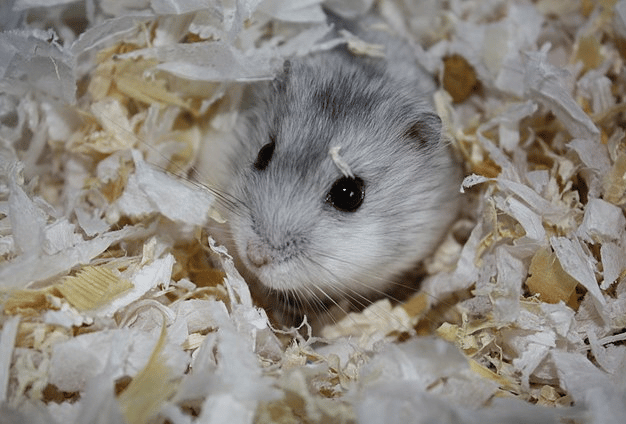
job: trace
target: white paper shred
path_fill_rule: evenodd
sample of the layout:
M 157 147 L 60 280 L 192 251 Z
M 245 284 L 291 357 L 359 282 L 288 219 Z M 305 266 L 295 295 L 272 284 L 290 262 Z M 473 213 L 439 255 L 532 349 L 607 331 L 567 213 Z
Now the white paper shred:
M 501 117 L 495 119 L 494 123 L 498 121 L 498 128 L 500 145 L 505 151 L 512 152 L 516 147 L 520 141 L 520 137 L 519 126 L 521 121 L 534 113 L 537 109 L 537 105 L 533 102 L 527 101 L 527 102 L 516 104 L 512 104 L 506 112 L 505 111 Z
M 141 228 L 130 227 L 121 230 L 108 232 L 97 238 L 87 241 L 82 241 L 54 255 L 23 255 L 11 261 L 3 263 L 0 267 L 0 279 L 5 287 L 25 286 L 30 283 L 47 279 L 68 271 L 76 265 L 87 264 L 94 258 L 106 250 L 111 244 L 133 236 L 138 236 L 147 231 Z
M 150 5 L 154 12 L 159 15 L 174 14 L 182 14 L 205 9 L 208 9 L 216 13 L 222 12 L 218 4 L 212 4 L 205 2 L 199 2 L 195 0 L 172 1 L 164 0 L 151 0 Z M 251 3 L 249 0 L 244 3 Z
M 55 32 L 42 30 L 24 31 L 15 30 L 0 32 L 0 75 L 2 79 L 0 86 L 4 92 L 24 94 L 29 88 L 38 90 L 54 99 L 60 99 L 71 104 L 74 100 L 74 95 L 76 88 L 74 77 L 72 71 L 72 58 L 68 51 L 58 44 Z M 27 81 L 31 86 L 29 87 L 20 81 Z
M 504 199 L 500 198 L 496 199 L 496 204 L 500 210 L 505 212 L 517 220 L 524 229 L 528 238 L 535 241 L 540 242 L 544 240 L 546 235 L 542 222 L 541 217 L 523 204 L 523 203 L 512 197 Z
M 598 173 L 604 173 L 609 169 L 610 163 L 607 149 L 604 144 L 599 144 L 590 139 L 584 139 L 576 138 L 568 143 L 568 147 L 569 147 L 575 150 L 585 165 Z
M 42 5 L 40 0 L 16 0 L 13 6 L 13 10 L 17 12 L 17 11 L 21 11 L 33 7 L 38 7 Z M 47 5 L 51 7 L 56 5 L 60 5 L 73 2 L 73 0 L 54 0 L 47 2 Z
M 592 422 L 604 424 L 621 422 L 626 415 L 626 395 L 623 388 L 616 385 L 607 374 L 598 369 L 584 356 L 574 353 L 559 351 L 553 351 L 552 356 L 564 386 L 571 394 L 574 399 L 587 405 Z
M 344 161 L 339 152 L 342 146 L 334 146 L 329 149 L 329 154 L 334 163 L 343 175 L 347 177 L 354 178 L 354 176 L 351 170 L 349 165 Z
M 154 58 L 162 62 L 156 69 L 165 71 L 177 76 L 188 79 L 202 81 L 246 81 L 270 79 L 277 68 L 277 63 L 273 63 L 270 56 L 266 57 L 259 55 L 246 55 L 236 50 L 233 46 L 220 42 L 210 42 L 208 43 L 197 43 L 173 47 L 171 46 L 142 50 L 126 54 L 121 58 L 129 58 L 142 57 L 146 59 Z
M 375 357 L 361 371 L 363 379 L 370 384 L 376 383 L 372 378 L 387 382 L 395 380 L 411 381 L 423 390 L 445 375 L 449 376 L 454 375 L 467 369 L 468 365 L 465 358 L 451 345 L 441 340 L 430 338 L 420 338 L 398 345 L 389 344 L 381 354 Z
M 257 404 L 262 400 L 269 400 L 276 397 L 277 393 L 271 388 L 269 379 L 263 376 L 255 355 L 249 349 L 249 345 L 240 337 L 231 330 L 225 329 L 219 336 L 220 343 L 217 347 L 217 357 L 218 365 L 207 384 L 208 395 L 202 407 L 203 412 L 200 417 L 200 422 L 215 423 L 232 423 L 243 424 L 252 423 Z
M 360 421 L 371 423 L 401 423 L 416 417 L 426 421 L 435 419 L 440 422 L 451 422 L 455 412 L 446 403 L 427 393 L 426 388 L 436 382 L 445 375 L 447 377 L 456 375 L 467 368 L 467 362 L 452 346 L 440 340 L 428 339 L 420 339 L 396 346 L 389 345 L 362 369 L 360 379 L 363 383 L 354 396 L 357 398 L 356 409 Z
M 476 393 L 494 391 L 495 385 L 487 381 L 476 381 L 467 373 L 467 363 L 451 346 L 442 341 L 425 338 L 395 346 L 388 346 L 363 369 L 362 379 L 365 383 L 358 389 L 356 405 L 359 422 L 370 423 L 438 422 L 445 423 L 496 423 L 504 421 L 519 420 L 524 423 L 531 419 L 547 423 L 560 421 L 558 411 L 535 407 L 520 402 L 506 405 L 504 409 L 474 409 L 480 402 L 480 396 L 476 396 L 477 403 L 450 402 L 426 392 L 428 385 L 441 387 L 442 394 L 448 392 L 447 383 L 456 378 L 468 383 L 468 391 L 459 395 L 469 401 Z
M 73 392 L 85 389 L 88 383 L 106 370 L 109 376 L 114 379 L 127 375 L 134 375 L 145 366 L 157 341 L 158 334 L 132 329 L 117 329 L 91 334 L 85 334 L 54 346 L 50 366 L 50 382 L 63 391 Z M 176 373 L 182 373 L 188 364 L 187 355 L 176 345 L 168 344 L 165 348 L 167 363 Z
M 214 239 L 211 237 L 208 239 L 211 250 L 217 254 L 227 275 L 226 283 L 230 298 L 233 306 L 239 304 L 246 308 L 253 308 L 252 298 L 251 297 L 250 292 L 244 280 L 234 266 L 232 255 L 231 257 L 224 246 L 218 246 Z
M 133 289 L 112 300 L 109 304 L 97 312 L 104 316 L 111 315 L 117 311 L 128 305 L 132 302 L 138 299 L 148 291 L 154 288 L 158 285 L 169 285 L 171 277 L 172 270 L 174 263 L 174 258 L 170 253 L 164 257 L 144 266 L 130 278 L 133 285 Z
M 69 329 L 83 325 L 88 325 L 93 324 L 93 319 L 90 317 L 80 313 L 74 308 L 70 307 L 67 303 L 63 303 L 59 310 L 48 310 L 44 315 L 44 321 L 46 324 L 62 326 Z
M 603 243 L 601 247 L 601 254 L 604 280 L 601 285 L 601 289 L 605 290 L 611 286 L 618 278 L 626 268 L 626 257 L 623 253 L 622 247 L 618 244 L 609 242 L 610 243 Z
M 11 364 L 13 355 L 14 345 L 20 321 L 20 316 L 16 316 L 4 321 L 0 336 L 0 403 L 4 403 L 7 402 L 7 395 Z
M 616 24 L 615 26 L 617 31 L 623 36 L 626 36 L 626 0 L 620 0 L 614 7 L 615 12 L 615 16 L 614 20 Z
M 81 208 L 74 209 L 78 223 L 83 231 L 89 236 L 92 237 L 98 234 L 101 234 L 107 231 L 111 227 L 105 220 L 99 216 L 102 211 L 95 211 L 91 213 Z
M 537 9 L 526 4 L 519 4 L 513 3 L 505 22 L 488 27 L 486 38 L 488 43 L 485 47 L 484 52 L 487 64 L 495 62 L 500 66 L 492 66 L 492 72 L 498 72 L 495 81 L 495 86 L 499 89 L 521 96 L 524 90 L 523 81 L 523 52 L 535 44 L 540 33 L 540 29 L 544 22 L 544 18 Z
M 305 55 L 313 51 L 322 51 L 330 49 L 345 42 L 342 38 L 337 38 L 327 39 L 332 30 L 331 26 L 324 22 L 306 29 L 287 40 L 282 44 L 277 47 L 282 57 L 301 56 Z
M 597 140 L 600 134 L 598 129 L 589 117 L 575 101 L 567 89 L 567 72 L 553 67 L 547 62 L 546 51 L 549 46 L 545 46 L 539 52 L 527 53 L 524 74 L 525 90 L 530 96 L 546 106 L 554 113 L 567 129 L 572 136 L 589 140 Z
M 9 217 L 11 220 L 11 227 L 13 231 L 13 239 L 16 246 L 22 253 L 38 252 L 41 247 L 46 216 L 45 212 L 40 209 L 36 205 L 26 194 L 18 182 L 18 174 L 20 171 L 16 162 L 9 167 L 9 181 L 10 195 L 8 200 L 9 204 Z
M 251 423 L 259 402 L 277 398 L 280 394 L 271 387 L 270 379 L 264 376 L 254 353 L 258 331 L 267 330 L 267 318 L 261 310 L 253 306 L 248 289 L 231 262 L 224 249 L 217 246 L 211 241 L 212 249 L 218 254 L 225 264 L 233 311 L 233 316 L 229 319 L 229 313 L 221 302 L 213 304 L 207 311 L 213 310 L 211 319 L 219 328 L 218 332 L 205 339 L 192 363 L 193 373 L 187 375 L 181 384 L 181 389 L 176 397 L 180 400 L 195 399 L 202 394 L 206 396 L 199 419 L 202 423 Z
M 82 241 L 82 237 L 77 233 L 75 231 L 75 226 L 66 219 L 63 218 L 46 227 L 42 247 L 44 252 L 49 255 L 53 255 L 62 251 Z
M 87 381 L 84 395 L 76 405 L 73 412 L 74 419 L 74 423 L 95 423 L 102 424 L 106 423 L 117 424 L 127 424 L 119 405 L 116 401 L 114 390 L 114 382 L 111 373 L 105 372 Z M 110 370 L 119 365 L 116 358 L 111 361 Z
M 494 311 L 495 317 L 498 322 L 505 322 L 516 319 L 519 309 L 519 301 L 523 279 L 523 277 L 526 273 L 526 268 L 522 260 L 512 255 L 507 247 L 499 247 L 496 252 L 496 267 L 498 274 L 497 284 L 493 287 L 490 295 L 494 300 Z
M 620 208 L 601 199 L 591 199 L 586 207 L 583 221 L 578 230 L 582 238 L 589 242 L 600 241 L 614 241 L 621 240 L 626 228 L 626 219 Z
M 99 25 L 87 28 L 78 38 L 71 47 L 72 52 L 79 58 L 84 54 L 100 47 L 108 44 L 117 39 L 135 34 L 139 29 L 141 24 L 150 20 L 150 16 L 124 16 L 117 18 L 106 20 Z
M 139 152 L 133 151 L 133 157 L 136 167 L 136 172 L 130 178 L 123 194 L 114 205 L 114 212 L 131 216 L 140 216 L 158 212 L 174 221 L 183 222 L 195 225 L 203 225 L 207 223 L 209 213 L 213 200 L 213 196 L 207 190 L 196 187 L 191 187 L 187 184 L 151 167 L 144 162 Z M 177 193 L 173 198 L 170 193 Z
M 461 193 L 465 193 L 464 189 L 466 188 L 470 188 L 478 184 L 489 181 L 489 178 L 479 175 L 473 174 L 464 178 L 464 179 L 462 183 L 460 191 Z
M 601 292 L 597 281 L 595 277 L 595 263 L 593 263 L 591 257 L 585 254 L 578 240 L 572 240 L 562 237 L 550 237 L 550 243 L 564 270 L 582 284 L 589 292 L 599 307 L 599 312 L 602 313 L 602 309 L 601 305 L 605 305 L 605 300 Z
M 259 11 L 281 20 L 296 22 L 322 22 L 326 19 L 321 8 L 321 0 L 266 0 L 260 3 Z
M 324 2 L 325 7 L 327 7 L 335 13 L 341 16 L 349 19 L 353 19 L 365 13 L 370 10 L 374 0 L 328 0 Z
M 587 98 L 591 99 L 593 112 L 597 114 L 605 112 L 615 105 L 615 100 L 611 92 L 612 83 L 611 80 L 600 72 L 596 71 L 590 71 L 578 82 L 578 86 L 581 92 L 585 94 Z
M 499 185 L 510 192 L 510 193 L 520 197 L 531 209 L 542 214 L 546 218 L 558 222 L 569 213 L 569 209 L 562 205 L 551 203 L 531 188 L 523 184 L 514 181 L 499 177 L 497 180 Z
M 44 255 L 37 257 L 33 255 L 23 255 L 12 261 L 4 263 L 0 268 L 0 279 L 6 287 L 25 286 L 30 283 L 47 279 L 66 271 L 77 265 L 87 264 L 95 257 L 102 253 L 113 243 L 134 235 L 139 235 L 146 230 L 139 228 L 128 228 L 109 232 L 100 237 L 87 241 L 83 241 L 53 255 Z
M 591 351 L 595 359 L 603 370 L 613 377 L 613 380 L 619 384 L 622 380 L 624 373 L 621 368 L 626 358 L 626 347 L 610 343 L 605 340 L 600 341 L 593 332 L 588 334 Z M 621 385 L 622 390 L 626 388 Z

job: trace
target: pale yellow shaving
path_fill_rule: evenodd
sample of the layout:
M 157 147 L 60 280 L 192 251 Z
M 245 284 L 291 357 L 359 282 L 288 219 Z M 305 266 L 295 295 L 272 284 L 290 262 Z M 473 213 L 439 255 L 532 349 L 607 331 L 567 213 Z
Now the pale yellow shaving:
M 168 91 L 165 86 L 165 82 L 161 80 L 148 80 L 138 75 L 128 74 L 123 74 L 115 77 L 115 82 L 118 89 L 127 96 L 148 104 L 158 104 L 163 106 L 168 105 L 176 105 L 189 110 L 191 102 L 182 100 L 180 97 Z
M 146 365 L 133 379 L 126 389 L 122 392 L 118 398 L 119 403 L 128 424 L 138 424 L 145 423 L 159 411 L 162 404 L 173 394 L 176 389 L 176 385 L 172 383 L 173 375 L 172 371 L 166 364 L 166 358 L 163 354 L 163 350 L 166 340 L 166 335 L 165 316 L 159 339 Z
M 565 272 L 555 254 L 548 248 L 540 248 L 532 258 L 529 270 L 530 275 L 526 281 L 526 285 L 532 294 L 539 294 L 541 300 L 548 303 L 556 303 L 562 301 L 573 307 L 576 307 L 576 287 L 579 282 Z
M 620 205 L 624 203 L 626 188 L 626 154 L 620 152 L 617 157 L 613 165 L 609 171 L 604 177 L 604 181 L 603 182 L 605 194 L 603 198 L 607 201 L 617 205 Z
M 515 393 L 519 393 L 521 391 L 521 387 L 513 381 L 502 376 L 490 370 L 472 359 L 468 359 L 468 362 L 472 371 L 481 376 L 497 383 L 502 389 L 509 390 Z
M 84 268 L 75 276 L 66 277 L 58 289 L 69 303 L 77 309 L 82 311 L 94 309 L 108 304 L 109 301 L 124 292 L 134 287 L 132 283 L 122 279 L 112 270 L 103 266 L 88 266 Z

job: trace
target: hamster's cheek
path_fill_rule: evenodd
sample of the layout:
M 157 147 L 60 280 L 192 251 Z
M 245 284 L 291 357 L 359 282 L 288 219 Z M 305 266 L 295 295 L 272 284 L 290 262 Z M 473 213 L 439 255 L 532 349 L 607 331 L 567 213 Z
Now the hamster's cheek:
M 385 271 L 389 262 L 393 261 L 392 250 L 388 245 L 380 226 L 373 222 L 365 222 L 354 224 L 324 229 L 318 238 L 319 244 L 309 250 L 310 261 L 315 268 L 315 273 L 320 276 L 320 284 L 324 289 L 332 292 L 336 295 L 342 295 L 358 293 L 360 294 L 378 290 L 385 285 L 389 276 Z
M 380 290 L 387 277 L 376 270 L 384 269 L 384 262 L 389 259 L 385 254 L 385 248 L 378 226 L 370 224 L 357 225 L 353 229 L 346 226 L 321 225 L 306 236 L 312 244 L 300 245 L 289 252 L 272 248 L 254 232 L 251 219 L 241 215 L 231 217 L 231 233 L 239 260 L 252 275 L 264 286 L 270 289 L 294 293 L 304 298 L 319 299 L 334 298 Z

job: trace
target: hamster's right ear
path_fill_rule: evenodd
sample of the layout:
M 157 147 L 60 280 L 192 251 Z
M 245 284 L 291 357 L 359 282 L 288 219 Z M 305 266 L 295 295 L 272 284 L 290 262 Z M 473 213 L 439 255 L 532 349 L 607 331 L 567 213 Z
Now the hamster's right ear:
M 284 60 L 282 72 L 277 75 L 274 80 L 273 84 L 276 90 L 283 93 L 286 89 L 287 84 L 289 80 L 291 72 L 291 61 L 287 59 L 288 60 Z
M 437 143 L 441 140 L 442 126 L 442 120 L 435 112 L 427 112 L 419 115 L 418 119 L 413 122 L 405 131 L 404 135 L 407 139 L 415 141 L 420 146 L 429 146 Z

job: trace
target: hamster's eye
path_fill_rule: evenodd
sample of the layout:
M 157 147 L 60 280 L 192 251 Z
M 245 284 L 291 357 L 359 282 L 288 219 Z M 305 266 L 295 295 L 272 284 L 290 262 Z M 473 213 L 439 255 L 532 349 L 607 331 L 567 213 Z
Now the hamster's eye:
M 262 146 L 254 163 L 254 167 L 258 170 L 263 170 L 267 167 L 269 163 L 272 158 L 275 148 L 275 140 L 272 139 L 272 141 Z
M 364 189 L 364 183 L 362 179 L 357 177 L 352 178 L 344 176 L 335 181 L 332 186 L 326 197 L 326 201 L 338 210 L 345 212 L 355 212 L 361 205 L 364 199 L 365 190 Z

